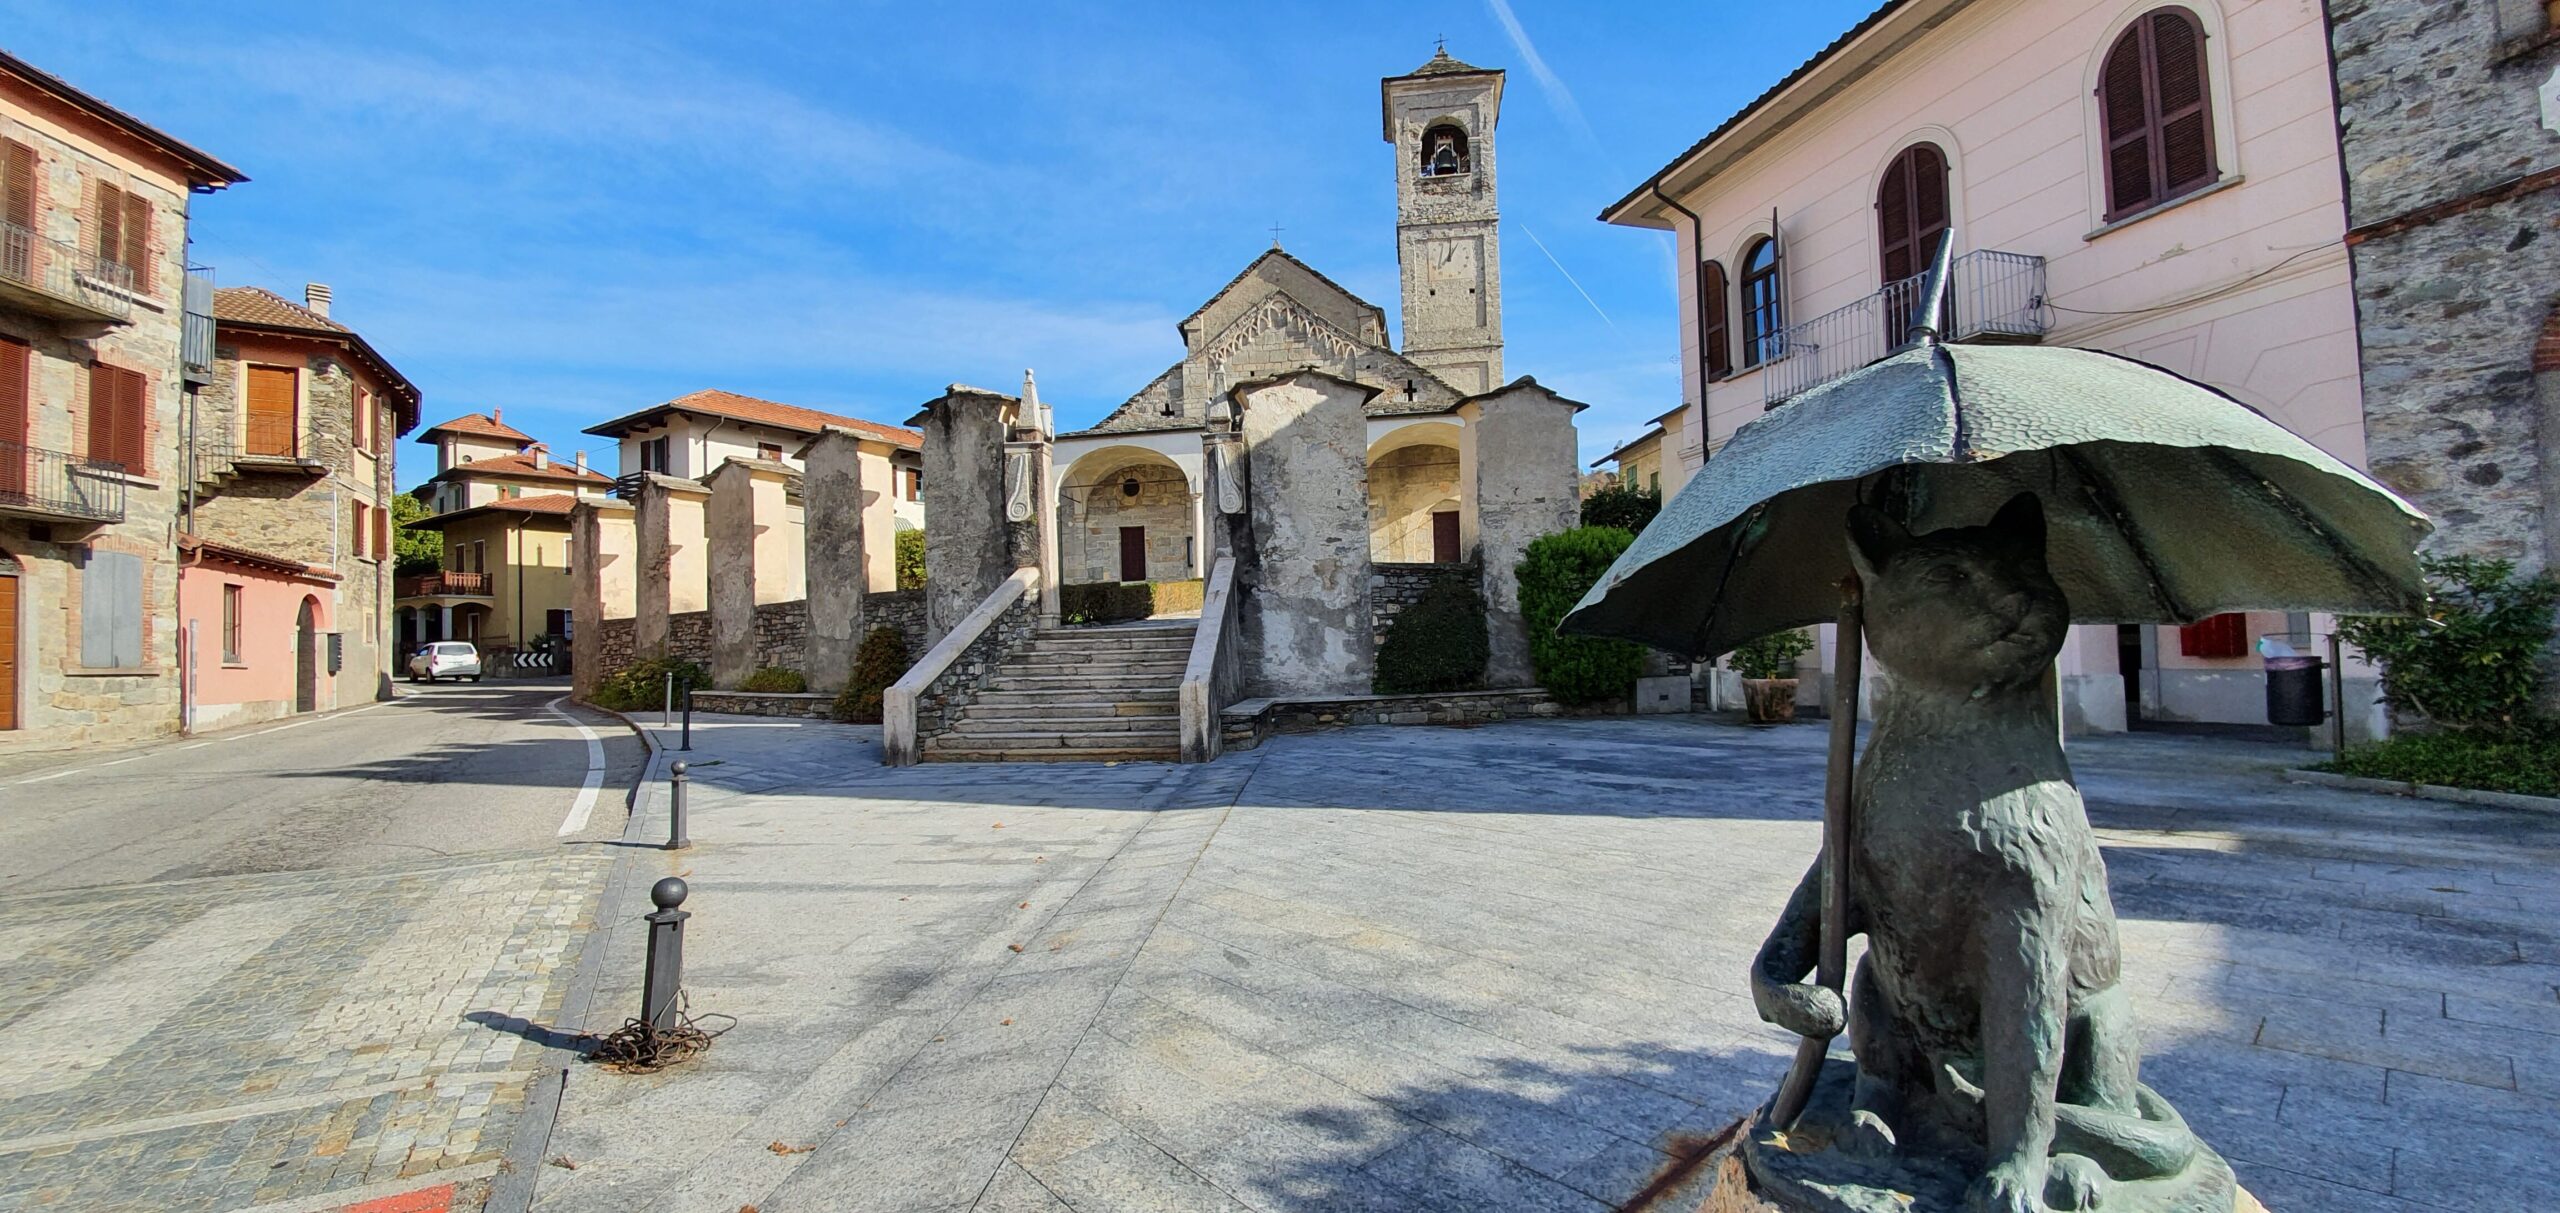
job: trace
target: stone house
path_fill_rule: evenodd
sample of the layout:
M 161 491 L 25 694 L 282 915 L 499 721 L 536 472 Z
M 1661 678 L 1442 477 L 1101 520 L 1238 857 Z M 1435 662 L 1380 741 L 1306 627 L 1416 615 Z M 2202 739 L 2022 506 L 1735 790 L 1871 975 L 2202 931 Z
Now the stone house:
M 2354 466 L 2368 456 L 2324 18 L 2319 7 L 2273 0 L 2195 0 L 2131 4 L 2090 0 L 1897 0 L 1883 5 L 1603 212 L 1605 221 L 1673 232 L 1679 253 L 1684 410 L 1662 467 L 1666 492 L 1685 482 L 1738 427 L 1814 385 L 1854 370 L 1898 345 L 1922 273 L 1944 234 L 1955 235 L 1954 334 L 1958 340 L 2041 342 L 2104 350 L 2158 365 L 2226 392 Z M 2142 721 L 2265 723 L 2263 677 L 2251 644 L 2266 633 L 2328 632 L 2327 618 L 2251 612 L 2184 628 L 2075 626 L 2061 657 L 2066 721 L 2075 730 L 2120 730 Z M 1827 638 L 1804 662 L 1803 696 L 1819 703 Z M 2348 702 L 2371 701 L 2370 671 L 2351 665 Z M 2359 711 L 2351 726 L 2376 728 L 2375 714 Z
M 436 449 L 437 471 L 411 493 L 434 513 L 412 528 L 443 531 L 441 569 L 399 577 L 395 589 L 393 632 L 404 652 L 431 640 L 468 639 L 487 649 L 509 649 L 568 635 L 565 543 L 567 510 L 578 500 L 607 497 L 614 482 L 587 467 L 583 451 L 568 464 L 553 460 L 544 445 L 504 422 L 502 410 L 464 415 L 425 429 L 416 440 Z
M 331 316 L 331 288 L 314 282 L 298 304 L 257 286 L 213 290 L 214 358 L 189 414 L 177 621 L 189 641 L 188 725 L 191 731 L 243 724 L 385 697 L 399 660 L 392 648 L 392 500 L 396 483 L 396 440 L 418 424 L 421 393 L 368 340 Z
M 585 433 L 618 440 L 620 475 L 657 474 L 702 481 L 732 458 L 783 464 L 795 472 L 805 470 L 804 448 L 830 427 L 841 427 L 883 447 L 893 472 L 890 494 L 896 529 L 903 531 L 923 527 L 924 515 L 919 433 L 910 429 L 709 388 L 586 428 Z
M 2372 471 L 2436 519 L 2435 550 L 2513 560 L 2523 571 L 2560 570 L 2560 30 L 2543 0 L 2448 4 L 2419 0 L 2345 0 L 2331 5 L 2331 43 L 2362 358 L 2364 430 Z M 2549 686 L 2560 707 L 2560 675 Z
M 240 171 L 16 58 L 0 52 L 0 751 L 57 748 L 148 737 L 180 728 L 177 527 L 184 464 L 181 434 L 195 385 L 211 364 L 209 302 L 190 279 L 187 248 L 192 199 L 246 180 Z

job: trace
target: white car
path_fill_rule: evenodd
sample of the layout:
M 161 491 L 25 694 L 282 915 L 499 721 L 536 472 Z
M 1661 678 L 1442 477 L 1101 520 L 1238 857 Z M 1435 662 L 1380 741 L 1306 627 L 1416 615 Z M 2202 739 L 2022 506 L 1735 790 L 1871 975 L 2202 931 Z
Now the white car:
M 424 645 L 409 659 L 408 672 L 411 681 L 424 680 L 431 683 L 442 677 L 467 677 L 475 683 L 481 681 L 482 669 L 478 651 L 472 643 L 460 641 L 440 641 Z

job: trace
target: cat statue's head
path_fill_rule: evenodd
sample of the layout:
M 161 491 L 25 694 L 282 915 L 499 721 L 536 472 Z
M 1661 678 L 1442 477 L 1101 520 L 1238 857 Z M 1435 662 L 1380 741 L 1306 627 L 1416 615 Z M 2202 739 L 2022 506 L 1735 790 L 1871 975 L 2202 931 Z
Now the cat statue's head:
M 1975 694 L 2034 683 L 2059 652 L 2069 620 L 2067 600 L 2047 569 L 2045 516 L 2039 499 L 2022 493 L 2003 506 L 1986 525 L 1943 529 L 1918 536 L 1884 512 L 1861 504 L 1849 516 L 1850 555 L 1864 586 L 1866 637 L 1879 659 L 1899 678 L 1917 686 Z

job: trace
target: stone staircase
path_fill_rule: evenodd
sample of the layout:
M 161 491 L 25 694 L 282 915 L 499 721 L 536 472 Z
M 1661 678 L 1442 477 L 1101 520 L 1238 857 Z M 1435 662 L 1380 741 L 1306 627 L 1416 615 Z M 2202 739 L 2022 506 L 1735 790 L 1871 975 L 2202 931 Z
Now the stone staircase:
M 1177 694 L 1196 631 L 1196 620 L 1101 627 L 1065 627 L 1039 630 L 1025 649 L 1008 659 L 950 730 L 924 740 L 921 752 L 927 761 L 1061 761 L 1178 760 L 1180 747 Z

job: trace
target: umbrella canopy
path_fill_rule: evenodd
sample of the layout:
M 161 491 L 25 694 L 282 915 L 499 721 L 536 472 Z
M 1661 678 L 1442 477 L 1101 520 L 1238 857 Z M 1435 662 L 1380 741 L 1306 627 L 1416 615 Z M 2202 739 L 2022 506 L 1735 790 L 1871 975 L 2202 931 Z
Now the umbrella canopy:
M 2225 394 L 2147 364 L 2100 352 L 2054 347 L 1922 343 L 1813 390 L 1741 428 L 1644 531 L 1561 624 L 1561 631 L 1625 638 L 1675 652 L 1709 657 L 1776 630 L 1831 620 L 1840 607 L 1839 581 L 1850 572 L 1844 525 L 1852 503 L 1875 505 L 1918 531 L 1980 524 L 2017 492 L 2035 492 L 2049 520 L 2049 563 L 2077 622 L 2183 624 L 2241 608 L 2394 615 L 2417 612 L 2426 599 L 2414 551 L 2431 524 L 2399 496 Z

